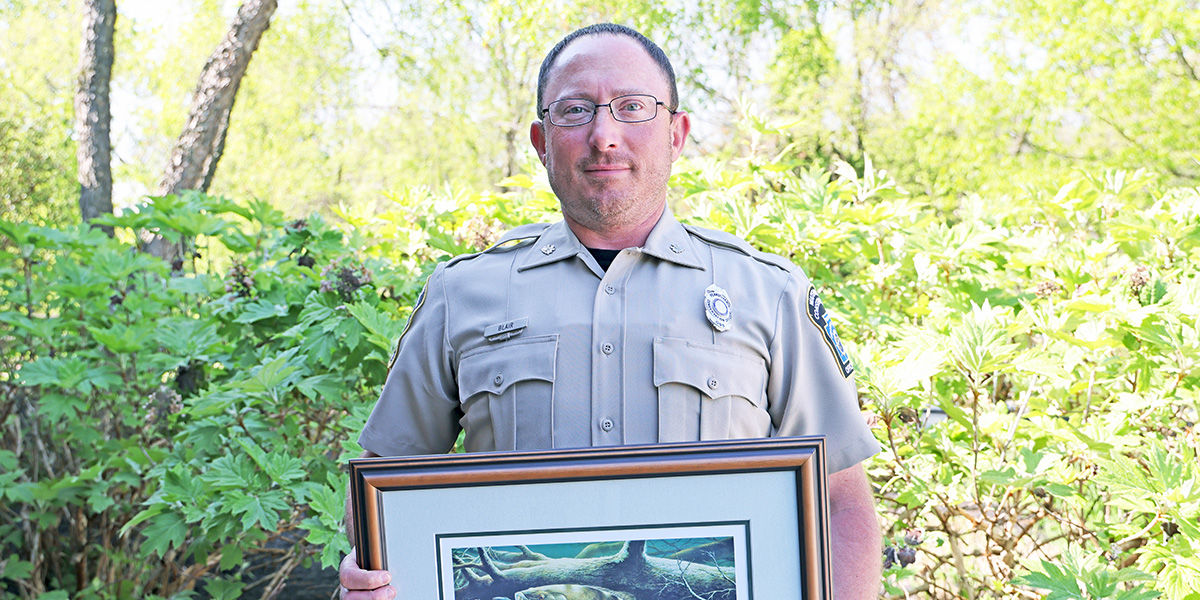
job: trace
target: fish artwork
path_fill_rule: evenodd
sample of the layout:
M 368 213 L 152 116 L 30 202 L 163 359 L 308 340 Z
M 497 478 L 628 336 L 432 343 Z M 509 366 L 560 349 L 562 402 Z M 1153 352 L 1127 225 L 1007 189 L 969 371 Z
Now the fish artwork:
M 637 600 L 633 595 L 596 586 L 569 584 L 558 584 L 530 588 L 516 593 L 513 600 Z

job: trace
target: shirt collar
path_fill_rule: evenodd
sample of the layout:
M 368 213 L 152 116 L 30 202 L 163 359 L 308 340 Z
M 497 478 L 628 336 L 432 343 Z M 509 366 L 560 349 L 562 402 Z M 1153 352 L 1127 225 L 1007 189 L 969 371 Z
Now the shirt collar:
M 641 249 L 644 253 L 659 259 L 688 267 L 704 270 L 704 264 L 699 260 L 692 237 L 667 208 L 651 231 L 644 245 Z M 518 267 L 518 272 L 587 253 L 586 249 L 563 220 L 561 220 L 548 227 L 534 243 Z
M 691 236 L 687 231 L 675 218 L 668 207 L 650 233 L 642 249 L 644 253 L 666 261 L 675 263 L 684 266 L 704 270 L 704 265 L 698 258 L 694 242 Z
M 537 267 L 573 257 L 587 251 L 564 221 L 560 220 L 547 227 L 535 242 L 533 243 L 518 267 L 518 271 Z

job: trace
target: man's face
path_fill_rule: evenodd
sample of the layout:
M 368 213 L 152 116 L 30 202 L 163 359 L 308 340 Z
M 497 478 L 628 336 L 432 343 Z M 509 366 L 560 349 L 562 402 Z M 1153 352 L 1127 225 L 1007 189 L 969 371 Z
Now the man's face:
M 680 154 L 689 129 L 688 116 L 681 112 L 673 116 L 662 106 L 653 120 L 639 123 L 616 122 L 608 107 L 600 107 L 590 124 L 571 127 L 556 126 L 544 120 L 532 124 L 531 140 L 548 172 L 549 183 L 559 199 L 567 222 L 602 235 L 623 232 L 646 225 L 652 226 L 664 208 L 671 165 Z M 648 94 L 669 103 L 669 88 L 666 76 L 637 41 L 621 35 L 599 34 L 579 37 L 561 52 L 548 76 L 541 109 L 562 98 L 583 98 L 601 105 L 625 94 Z

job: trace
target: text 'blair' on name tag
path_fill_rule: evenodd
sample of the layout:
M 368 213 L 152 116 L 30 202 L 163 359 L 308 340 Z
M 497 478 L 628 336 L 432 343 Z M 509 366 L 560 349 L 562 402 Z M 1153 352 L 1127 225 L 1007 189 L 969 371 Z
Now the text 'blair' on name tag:
M 528 318 L 523 317 L 499 323 L 486 327 L 484 331 L 485 338 L 492 342 L 506 340 L 520 333 L 528 325 Z

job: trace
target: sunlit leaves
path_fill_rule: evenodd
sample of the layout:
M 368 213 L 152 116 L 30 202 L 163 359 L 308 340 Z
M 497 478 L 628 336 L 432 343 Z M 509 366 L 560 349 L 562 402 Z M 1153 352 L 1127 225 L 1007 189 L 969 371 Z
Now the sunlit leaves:
M 1007 329 L 1008 322 L 1011 317 L 1009 310 L 999 307 L 991 307 L 986 302 L 981 306 L 972 306 L 969 314 L 965 316 L 960 324 L 951 331 L 949 342 L 949 352 L 956 365 L 969 376 L 988 373 L 999 370 L 1007 365 L 1018 345 L 1009 341 L 1010 335 Z
M 1047 600 L 1089 600 L 1102 599 L 1125 600 L 1147 600 L 1158 597 L 1159 593 L 1145 588 L 1141 583 L 1131 587 L 1121 585 L 1127 582 L 1147 581 L 1151 577 L 1134 569 L 1112 569 L 1102 566 L 1097 556 L 1079 557 L 1072 553 L 1065 556 L 1063 561 L 1057 564 L 1044 560 L 1030 573 L 1018 579 L 1024 583 L 1048 591 Z

